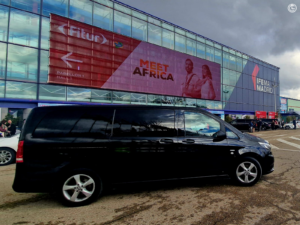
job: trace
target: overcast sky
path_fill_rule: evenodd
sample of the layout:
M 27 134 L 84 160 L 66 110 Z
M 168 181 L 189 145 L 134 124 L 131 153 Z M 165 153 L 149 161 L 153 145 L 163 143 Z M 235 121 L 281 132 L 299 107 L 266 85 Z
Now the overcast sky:
M 187 29 L 257 58 L 281 68 L 280 69 L 280 79 L 281 91 L 280 95 L 288 97 L 300 99 L 300 0 L 286 1 L 288 0 L 119 0 L 122 2 L 129 5 Z M 298 8 L 295 13 L 290 13 L 287 8 L 290 3 L 295 4 Z

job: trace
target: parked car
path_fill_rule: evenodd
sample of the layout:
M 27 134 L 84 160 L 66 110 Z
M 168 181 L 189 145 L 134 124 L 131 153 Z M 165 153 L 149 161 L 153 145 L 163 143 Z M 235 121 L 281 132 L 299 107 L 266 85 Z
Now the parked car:
M 0 140 L 0 166 L 3 166 L 11 164 L 15 162 L 17 148 L 18 146 L 18 142 L 20 134 L 20 133 L 7 137 L 1 137 Z
M 288 123 L 284 124 L 283 128 L 286 129 L 293 129 L 294 127 L 294 126 L 293 122 Z M 296 123 L 296 128 L 300 128 L 300 123 L 298 120 Z
M 263 124 L 262 125 L 262 129 L 265 130 L 273 128 L 271 126 L 272 121 L 275 120 L 273 121 L 278 121 L 278 119 L 262 119 Z M 277 125 L 275 125 L 275 129 L 277 129 L 281 128 L 281 123 L 280 125 L 279 121 Z
M 242 186 L 250 186 L 255 184 L 262 175 L 274 172 L 274 160 L 269 143 L 261 138 L 243 133 L 213 114 L 197 108 L 141 106 L 112 106 L 62 106 L 34 108 L 30 113 L 24 125 L 19 141 L 16 159 L 16 169 L 13 189 L 17 192 L 56 192 L 62 202 L 67 205 L 76 206 L 89 204 L 96 199 L 103 193 L 103 189 L 111 184 L 119 183 L 188 178 L 215 176 L 229 176 L 238 184 Z
M 231 125 L 233 126 L 239 130 L 244 131 L 242 130 L 246 131 L 245 130 L 249 131 L 250 126 L 250 122 L 253 121 L 258 122 L 254 119 L 236 119 L 232 121 L 231 120 Z

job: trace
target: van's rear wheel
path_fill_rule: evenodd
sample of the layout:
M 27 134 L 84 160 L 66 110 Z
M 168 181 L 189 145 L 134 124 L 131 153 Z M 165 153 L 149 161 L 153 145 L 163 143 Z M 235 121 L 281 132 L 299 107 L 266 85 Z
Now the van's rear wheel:
M 70 172 L 66 175 L 62 179 L 59 186 L 59 197 L 63 204 L 69 206 L 81 206 L 89 204 L 97 199 L 103 191 L 103 183 L 100 177 L 94 171 L 87 169 L 77 169 Z
M 243 186 L 251 186 L 257 183 L 260 178 L 261 178 L 262 174 L 262 169 L 260 163 L 255 159 L 251 157 L 245 157 L 240 160 L 239 160 L 234 169 L 234 171 L 232 171 L 232 176 L 238 185 Z
M 4 166 L 7 165 L 14 163 L 16 158 L 16 154 L 14 150 L 7 148 L 0 148 L 0 166 Z

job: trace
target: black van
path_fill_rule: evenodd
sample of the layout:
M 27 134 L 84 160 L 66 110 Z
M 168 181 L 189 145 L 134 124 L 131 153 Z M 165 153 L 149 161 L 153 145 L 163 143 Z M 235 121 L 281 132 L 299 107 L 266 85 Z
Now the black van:
M 72 206 L 78 206 L 87 204 L 98 198 L 108 184 L 127 182 L 133 182 L 208 176 L 222 176 L 229 175 L 241 186 L 252 186 L 260 179 L 261 175 L 271 173 L 274 169 L 274 160 L 269 143 L 263 139 L 247 134 L 242 133 L 218 117 L 200 109 L 192 108 L 159 107 L 145 106 L 112 106 L 64 106 L 35 108 L 31 111 L 20 136 L 16 160 L 16 171 L 13 189 L 17 192 L 57 192 L 63 203 Z
M 238 129 L 239 130 L 245 130 L 249 131 L 250 126 L 250 122 L 253 121 L 258 122 L 254 119 L 236 119 L 231 121 L 231 125 Z

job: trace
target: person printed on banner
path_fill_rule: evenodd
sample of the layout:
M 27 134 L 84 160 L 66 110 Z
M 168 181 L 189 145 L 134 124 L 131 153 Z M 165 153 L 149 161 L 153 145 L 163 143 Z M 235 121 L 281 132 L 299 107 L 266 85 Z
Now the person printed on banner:
M 216 96 L 213 85 L 212 80 L 212 75 L 208 65 L 203 65 L 202 68 L 202 80 L 203 80 L 206 82 L 202 85 L 201 90 L 201 95 L 203 99 L 208 99 L 213 100 L 217 97 Z
M 16 132 L 16 127 L 14 124 L 13 125 L 11 120 L 8 120 L 7 130 L 8 134 L 7 136 L 11 136 L 15 134 Z
M 6 121 L 4 120 L 1 121 L 0 129 L 1 135 L 2 137 L 6 137 L 7 133 L 8 133 L 7 130 L 7 126 L 5 125 L 6 123 Z
M 184 84 L 183 82 L 182 85 L 182 95 L 183 97 L 202 98 L 201 93 L 201 89 L 202 85 L 210 78 L 202 79 L 198 76 L 198 75 L 193 72 L 194 67 L 193 66 L 193 61 L 190 59 L 186 59 L 185 64 L 185 69 L 187 72 L 187 73 Z

